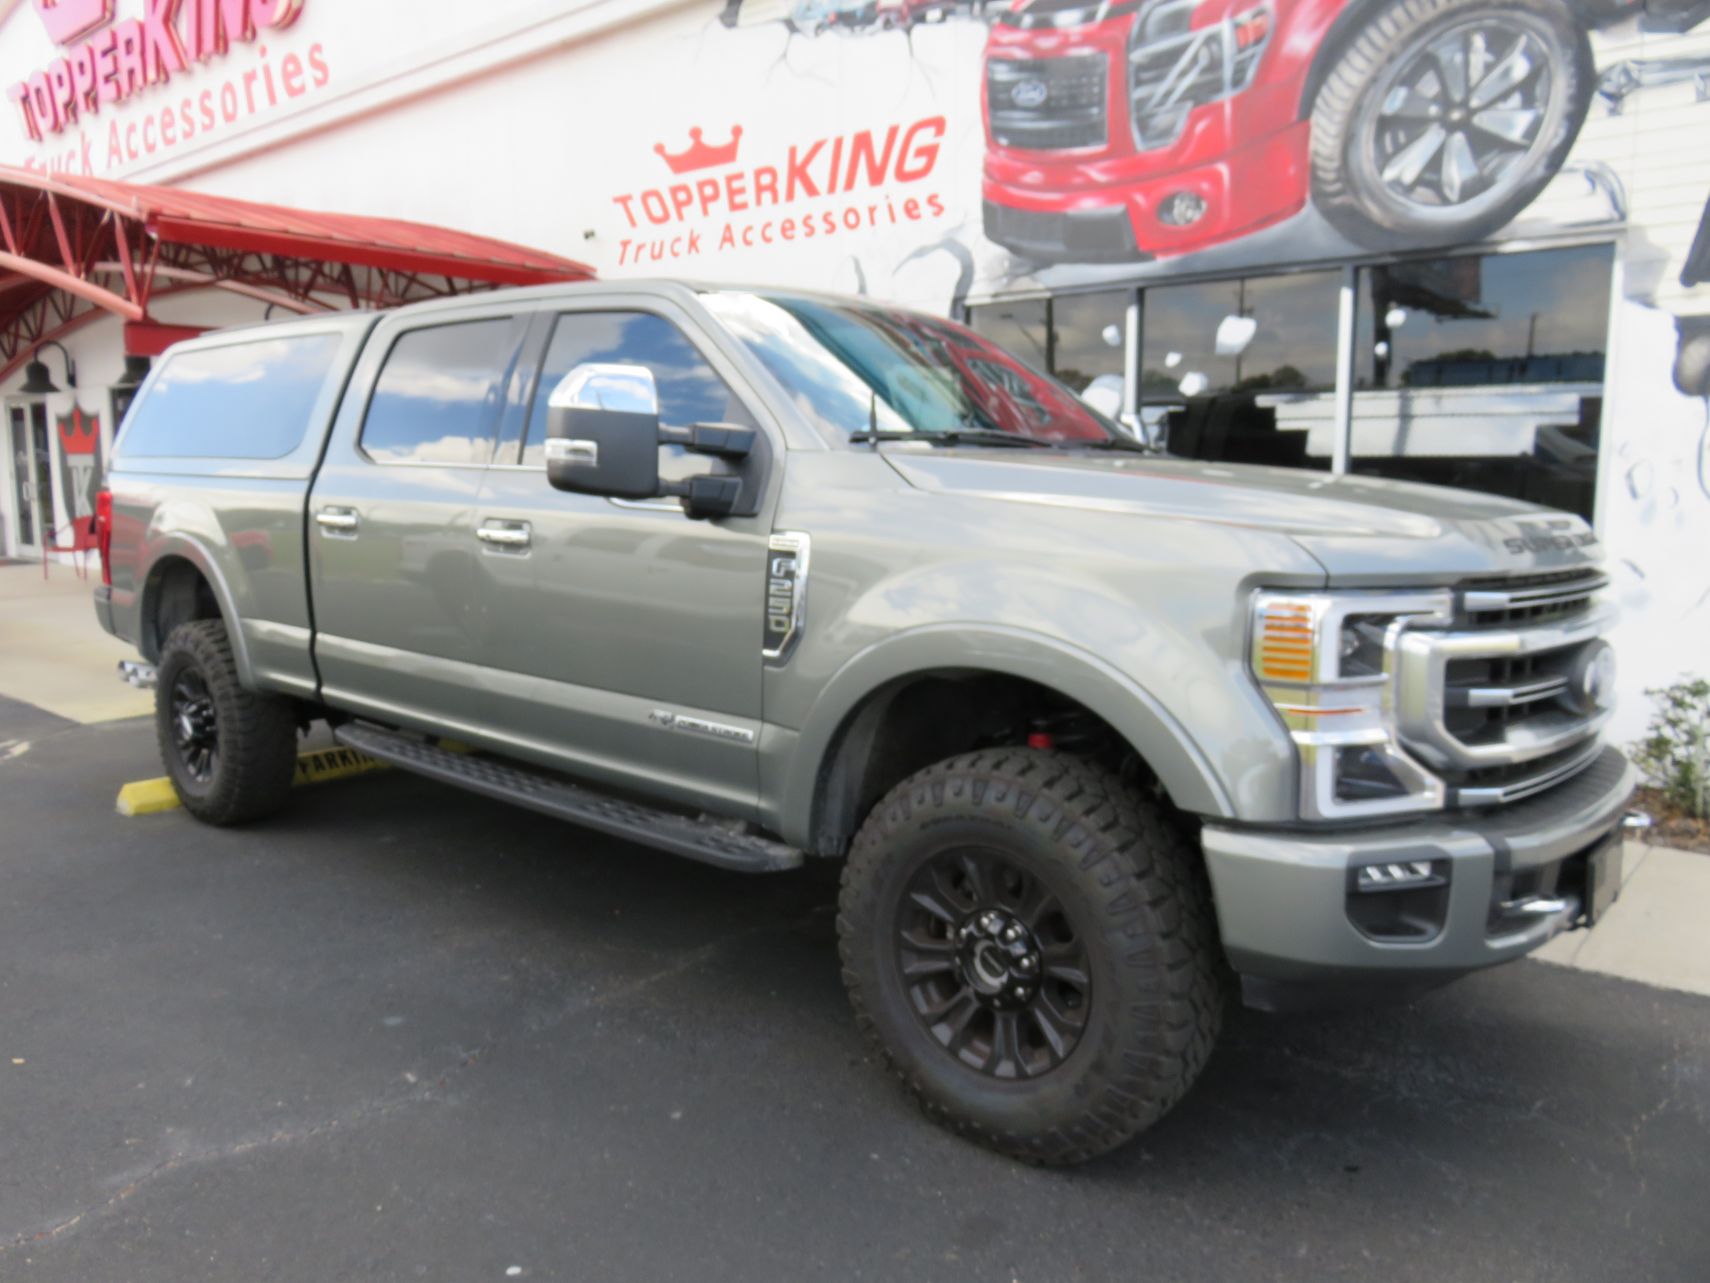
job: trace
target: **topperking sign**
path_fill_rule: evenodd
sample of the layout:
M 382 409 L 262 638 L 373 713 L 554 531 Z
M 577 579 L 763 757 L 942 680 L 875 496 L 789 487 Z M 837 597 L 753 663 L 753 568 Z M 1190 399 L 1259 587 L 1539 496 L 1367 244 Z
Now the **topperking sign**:
M 8 90 L 28 138 L 40 142 L 153 90 L 167 86 L 176 76 L 225 56 L 235 44 L 255 43 L 267 33 L 289 27 L 301 13 L 304 0 L 145 0 L 143 16 L 114 21 L 114 0 L 29 0 L 60 55 Z M 170 146 L 235 119 L 327 83 L 327 67 L 317 45 L 305 59 L 291 53 L 275 66 L 267 62 L 240 77 L 166 104 L 124 135 L 114 123 L 107 159 L 110 164 Z M 82 168 L 88 171 L 91 140 L 84 130 Z

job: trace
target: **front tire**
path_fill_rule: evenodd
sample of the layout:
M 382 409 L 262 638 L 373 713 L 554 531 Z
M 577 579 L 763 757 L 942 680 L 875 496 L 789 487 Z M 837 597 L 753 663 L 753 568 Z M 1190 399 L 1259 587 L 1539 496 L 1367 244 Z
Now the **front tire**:
M 1311 114 L 1311 174 L 1314 205 L 1339 231 L 1364 247 L 1387 250 L 1478 241 L 1501 229 L 1530 204 L 1561 168 L 1585 118 L 1596 80 L 1592 50 L 1572 6 L 1563 0 L 1397 0 L 1374 14 L 1343 51 L 1318 93 Z
M 265 817 L 280 810 L 288 800 L 296 756 L 297 733 L 295 712 L 289 701 L 248 691 L 240 684 L 228 634 L 221 620 L 199 620 L 180 625 L 167 637 L 157 669 L 156 728 L 161 757 L 181 804 L 197 819 L 213 825 L 233 825 Z
M 1156 1121 L 1181 1098 L 1205 1064 L 1219 1029 L 1223 1003 L 1221 960 L 1205 881 L 1190 840 L 1165 814 L 1089 763 L 1058 752 L 994 749 L 951 759 L 906 779 L 877 804 L 857 835 L 843 875 L 838 926 L 844 978 L 859 1023 L 927 1114 L 960 1134 L 1028 1162 L 1068 1165 L 1113 1149 Z

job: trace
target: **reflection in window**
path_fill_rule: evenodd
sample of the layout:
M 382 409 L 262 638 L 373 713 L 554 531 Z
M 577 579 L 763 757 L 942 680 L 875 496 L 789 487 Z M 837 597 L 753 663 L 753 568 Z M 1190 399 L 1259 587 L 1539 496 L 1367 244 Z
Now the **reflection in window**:
M 899 309 L 780 295 L 762 296 L 725 292 L 707 295 L 706 302 L 828 432 L 849 435 L 875 427 L 886 432 L 997 432 L 1043 440 L 1100 440 L 1108 437 L 1110 429 L 1065 388 L 971 330 L 941 319 Z
M 1591 516 L 1594 496 L 1612 257 L 1612 247 L 1601 245 L 1519 254 L 1457 256 L 1384 265 L 1361 270 L 1350 470 L 1359 473 L 1469 488 L 1514 497 Z
M 382 462 L 427 462 L 447 464 L 486 464 L 491 457 L 499 400 L 513 353 L 512 322 L 508 317 L 438 326 L 405 332 L 390 349 L 369 404 L 361 435 L 361 448 L 372 458 Z
M 342 340 L 339 334 L 323 333 L 274 338 L 181 352 L 171 355 L 155 377 L 147 397 L 126 420 L 116 448 L 131 457 L 189 456 L 234 459 L 278 459 L 292 452 L 302 440 Z
M 968 325 L 977 333 L 990 340 L 1018 359 L 1041 371 L 1050 372 L 1048 347 L 1050 301 L 1042 299 L 1010 300 L 969 308 Z
M 1339 273 L 1315 272 L 1254 279 L 1250 278 L 1149 289 L 1144 298 L 1141 393 L 1142 417 L 1149 426 L 1162 422 L 1170 453 L 1201 459 L 1281 465 L 1327 470 L 1331 465 L 1330 437 L 1318 441 L 1306 429 L 1305 419 L 1320 416 L 1333 422 Z
M 1124 375 L 1124 336 L 1127 310 L 1134 297 L 1131 289 L 1088 294 L 1064 295 L 1053 300 L 1050 314 L 1053 331 L 1051 373 L 1107 417 L 1117 419 L 1122 412 Z
M 527 465 L 543 466 L 548 404 L 553 388 L 578 365 L 593 362 L 645 365 L 654 376 L 662 425 L 682 427 L 698 423 L 732 422 L 754 427 L 750 414 L 677 326 L 659 316 L 640 312 L 568 313 L 558 316 L 534 394 L 521 460 Z

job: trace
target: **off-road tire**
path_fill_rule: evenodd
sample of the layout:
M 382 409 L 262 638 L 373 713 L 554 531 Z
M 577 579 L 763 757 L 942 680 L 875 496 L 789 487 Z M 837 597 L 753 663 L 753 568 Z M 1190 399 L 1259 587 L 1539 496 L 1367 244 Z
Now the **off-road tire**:
M 162 760 L 181 804 L 198 820 L 223 827 L 263 818 L 280 810 L 289 798 L 296 755 L 298 721 L 290 701 L 249 691 L 240 684 L 227 630 L 220 620 L 197 620 L 180 625 L 168 636 L 157 665 L 156 730 Z M 218 754 L 207 781 L 198 781 L 178 746 L 173 720 L 173 690 L 187 670 L 200 677 L 211 697 L 218 734 Z
M 1571 5 L 1563 0 L 1398 0 L 1375 12 L 1342 50 L 1316 95 L 1310 111 L 1310 173 L 1314 206 L 1333 226 L 1359 245 L 1378 250 L 1477 242 L 1500 230 L 1531 203 L 1561 168 L 1579 132 L 1592 98 L 1597 75 L 1588 38 Z M 1479 16 L 1499 21 L 1506 15 L 1531 26 L 1551 51 L 1554 73 L 1563 81 L 1554 88 L 1551 108 L 1517 181 L 1502 199 L 1434 219 L 1412 216 L 1355 157 L 1355 149 L 1363 145 L 1360 117 L 1385 74 L 1431 29 L 1444 30 Z
M 842 876 L 838 923 L 843 976 L 859 1025 L 927 1115 L 963 1136 L 1024 1161 L 1056 1166 L 1081 1162 L 1120 1145 L 1161 1118 L 1187 1091 L 1210 1056 L 1223 1016 L 1226 974 L 1202 863 L 1189 833 L 1165 810 L 1083 759 L 1052 751 L 1001 748 L 944 760 L 904 781 L 877 803 L 856 836 Z M 1065 1060 L 1037 1077 L 1003 1082 L 971 1068 L 935 1040 L 911 1003 L 894 944 L 906 887 L 928 860 L 976 843 L 1046 881 L 1086 946 L 1091 987 L 1084 1030 Z

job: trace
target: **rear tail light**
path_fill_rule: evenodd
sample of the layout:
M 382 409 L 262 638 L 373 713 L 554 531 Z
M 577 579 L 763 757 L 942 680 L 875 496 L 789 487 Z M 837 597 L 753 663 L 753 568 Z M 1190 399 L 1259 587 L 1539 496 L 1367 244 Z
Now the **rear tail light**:
M 97 492 L 95 500 L 94 531 L 101 567 L 103 584 L 111 587 L 112 497 L 110 490 L 104 487 Z

